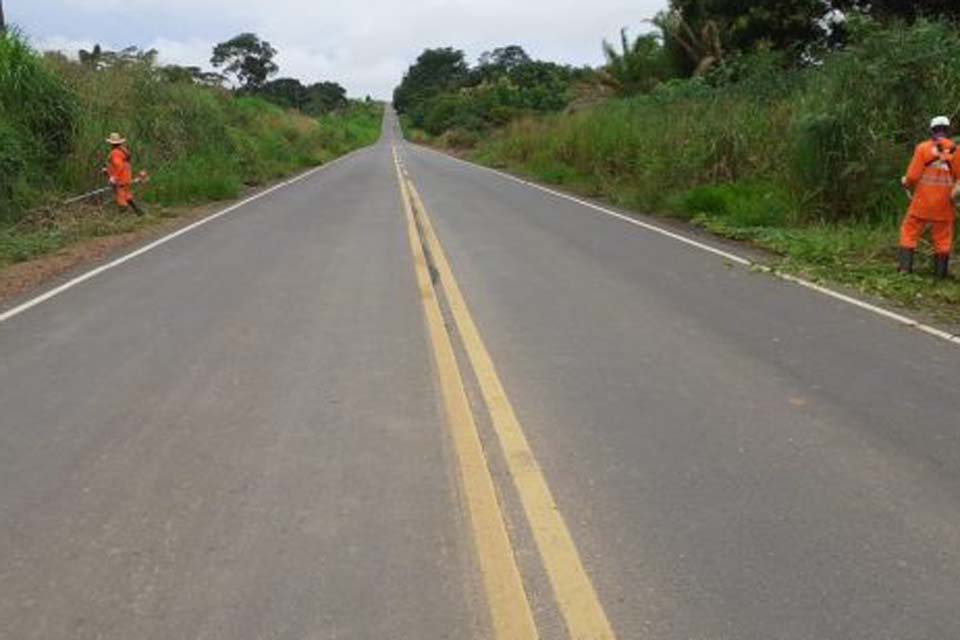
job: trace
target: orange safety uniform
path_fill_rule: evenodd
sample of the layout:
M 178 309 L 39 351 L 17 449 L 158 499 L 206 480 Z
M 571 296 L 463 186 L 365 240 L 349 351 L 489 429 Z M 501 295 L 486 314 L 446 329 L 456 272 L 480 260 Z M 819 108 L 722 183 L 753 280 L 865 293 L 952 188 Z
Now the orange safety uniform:
M 905 179 L 905 186 L 913 192 L 913 199 L 901 229 L 900 246 L 905 249 L 916 249 L 920 238 L 927 227 L 932 227 L 932 236 L 935 253 L 948 256 L 952 251 L 956 210 L 953 198 L 953 191 L 960 177 L 960 154 L 955 144 L 949 139 L 927 141 L 918 145 Z
M 106 170 L 115 189 L 117 206 L 126 207 L 132 202 L 133 198 L 131 187 L 133 180 L 133 174 L 129 151 L 123 147 L 117 146 L 112 149 L 109 155 Z

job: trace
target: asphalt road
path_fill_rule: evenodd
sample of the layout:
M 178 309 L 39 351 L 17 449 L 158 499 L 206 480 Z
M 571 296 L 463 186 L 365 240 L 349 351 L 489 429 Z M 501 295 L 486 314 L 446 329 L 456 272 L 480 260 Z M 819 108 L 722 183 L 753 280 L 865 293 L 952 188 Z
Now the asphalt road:
M 873 314 L 514 181 L 399 141 L 391 118 L 380 143 L 220 217 L 0 323 L 0 639 L 367 639 L 511 638 L 496 631 L 497 590 L 481 551 L 491 530 L 471 508 L 471 479 L 491 477 L 515 564 L 539 637 L 563 639 L 603 618 L 617 638 L 688 640 L 936 640 L 960 637 L 960 348 Z M 463 456 L 436 334 L 424 328 L 433 303 L 440 309 L 485 458 L 478 466 Z M 406 199 L 398 181 L 394 147 L 414 193 Z M 527 449 L 510 448 L 507 426 L 521 432 Z M 485 372 L 476 350 L 487 352 L 497 372 Z M 589 592 L 597 597 L 594 605 L 562 594 Z

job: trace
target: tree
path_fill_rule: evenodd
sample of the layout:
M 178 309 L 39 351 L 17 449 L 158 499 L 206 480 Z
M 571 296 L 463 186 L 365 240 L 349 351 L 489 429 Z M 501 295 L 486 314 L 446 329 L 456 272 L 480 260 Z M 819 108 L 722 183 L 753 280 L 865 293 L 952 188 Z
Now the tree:
M 833 30 L 832 17 L 840 6 L 833 0 L 679 0 L 670 0 L 669 8 L 651 21 L 663 31 L 665 48 L 686 72 L 692 75 L 702 75 L 726 61 L 730 56 L 763 48 L 793 52 L 799 60 L 808 54 L 810 48 L 827 42 Z M 839 0 L 839 2 L 856 3 L 862 0 Z
M 704 75 L 716 66 L 723 63 L 725 58 L 725 49 L 720 36 L 722 28 L 716 18 L 710 16 L 694 3 L 683 4 L 680 0 L 671 0 L 670 8 L 658 14 L 651 22 L 663 32 L 665 53 L 685 75 L 699 76 Z
M 882 20 L 893 19 L 904 19 L 911 22 L 921 17 L 944 17 L 956 21 L 960 20 L 960 2 L 952 0 L 837 0 L 836 7 L 841 10 L 847 10 L 854 9 Z
M 510 74 L 516 70 L 531 64 L 533 60 L 520 45 L 509 45 L 483 53 L 478 60 L 478 64 L 469 74 L 468 86 L 476 86 L 486 82 L 492 82 L 501 77 Z
M 198 75 L 202 73 L 201 68 L 193 66 L 167 65 L 160 68 L 160 72 L 164 79 L 171 83 L 180 83 L 187 84 L 195 82 Z
M 243 88 L 250 91 L 254 91 L 262 86 L 268 77 L 277 73 L 279 69 L 273 60 L 277 52 L 267 41 L 261 39 L 253 33 L 244 33 L 215 46 L 211 60 L 211 64 L 216 68 L 224 67 L 225 73 L 233 75 Z
M 394 106 L 407 117 L 412 126 L 437 135 L 449 130 L 471 131 L 475 132 L 501 125 L 524 113 L 555 111 L 565 108 L 571 101 L 571 89 L 574 83 L 594 74 L 593 70 L 573 68 L 549 62 L 534 60 L 518 45 L 508 45 L 483 54 L 478 61 L 478 66 L 471 70 L 465 62 L 463 52 L 448 48 L 426 50 L 411 67 L 394 93 Z
M 307 86 L 303 85 L 297 78 L 280 78 L 266 82 L 256 91 L 257 95 L 273 103 L 286 108 L 297 109 L 311 115 L 318 116 L 346 107 L 349 103 L 345 88 L 334 82 L 320 82 Z
M 257 95 L 283 107 L 302 110 L 309 99 L 308 89 L 298 80 L 293 78 L 279 78 L 264 83 L 257 91 Z
M 328 81 L 316 83 L 307 88 L 307 97 L 304 110 L 312 115 L 321 115 L 344 108 L 348 105 L 346 89 L 337 83 Z
M 169 82 L 174 83 L 193 83 L 211 87 L 222 87 L 227 79 L 223 75 L 215 72 L 203 71 L 200 67 L 191 66 L 167 65 L 159 68 L 161 75 Z
M 602 79 L 621 95 L 652 91 L 660 82 L 670 78 L 670 65 L 660 37 L 656 34 L 648 34 L 639 36 L 631 42 L 626 29 L 622 29 L 621 33 L 620 48 L 619 52 L 611 43 L 604 41 L 603 48 L 607 62 Z
M 404 113 L 415 103 L 422 102 L 432 96 L 463 85 L 468 76 L 468 69 L 463 51 L 448 48 L 426 49 L 408 70 L 394 95 L 394 104 L 399 112 Z
M 531 63 L 532 59 L 520 45 L 509 45 L 507 46 L 495 49 L 491 52 L 486 52 L 481 55 L 478 64 L 482 67 L 492 67 L 503 71 L 508 72 L 518 67 Z
M 722 17 L 731 28 L 729 44 L 735 51 L 751 51 L 762 45 L 777 50 L 791 50 L 802 52 L 809 46 L 821 42 L 828 36 L 830 28 L 830 16 L 834 10 L 831 0 L 765 0 L 747 3 L 747 10 L 743 10 L 743 2 L 727 0 L 719 3 Z

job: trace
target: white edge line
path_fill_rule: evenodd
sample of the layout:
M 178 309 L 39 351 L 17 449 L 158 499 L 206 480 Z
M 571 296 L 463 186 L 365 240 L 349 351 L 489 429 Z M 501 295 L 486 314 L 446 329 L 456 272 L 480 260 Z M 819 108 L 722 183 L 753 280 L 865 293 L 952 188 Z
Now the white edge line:
M 415 145 L 416 147 L 469 166 L 489 172 L 504 178 L 578 204 L 585 207 L 713 254 L 735 263 L 773 275 L 785 281 L 790 282 L 891 320 L 905 326 L 951 343 L 960 345 L 960 337 L 947 331 L 922 323 L 915 319 L 866 302 L 805 279 L 778 271 L 749 259 L 692 239 L 666 229 L 611 210 L 586 200 L 564 193 L 525 179 L 488 167 L 464 160 L 421 145 Z
M 98 267 L 90 270 L 62 284 L 0 314 L 0 324 L 70 289 L 107 271 L 123 264 L 174 239 L 280 189 L 291 185 L 333 165 L 367 148 L 363 147 L 321 165 L 308 170 L 292 178 L 279 183 L 243 200 L 177 230 L 150 243 Z

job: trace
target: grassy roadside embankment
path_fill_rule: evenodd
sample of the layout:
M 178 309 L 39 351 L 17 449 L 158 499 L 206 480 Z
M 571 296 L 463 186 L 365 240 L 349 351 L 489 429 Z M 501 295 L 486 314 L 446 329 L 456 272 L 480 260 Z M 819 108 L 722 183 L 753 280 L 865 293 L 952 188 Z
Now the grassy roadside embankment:
M 650 94 L 615 100 L 575 113 L 561 113 L 516 120 L 464 152 L 470 159 L 645 213 L 656 213 L 687 220 L 718 235 L 750 243 L 773 253 L 775 268 L 823 282 L 838 283 L 956 323 L 960 318 L 960 280 L 934 282 L 926 257 L 918 262 L 918 274 L 904 277 L 894 271 L 898 225 L 908 202 L 898 182 L 932 114 L 947 113 L 957 117 L 960 99 L 960 33 L 945 23 L 921 22 L 911 27 L 862 24 L 847 49 L 829 54 L 820 65 L 804 69 L 785 69 L 772 54 L 755 56 L 738 68 L 736 81 L 713 83 L 698 79 L 669 82 Z M 456 134 L 433 138 L 411 131 L 413 139 L 448 148 L 459 146 Z
M 371 104 L 355 104 L 341 112 L 315 119 L 253 97 L 239 97 L 223 89 L 197 85 L 190 81 L 171 82 L 149 58 L 97 70 L 59 56 L 40 56 L 14 33 L 0 38 L 0 268 L 50 253 L 87 238 L 131 232 L 155 224 L 184 209 L 178 206 L 235 198 L 249 188 L 322 163 L 377 140 L 380 132 L 382 107 Z M 120 131 L 130 139 L 135 171 L 148 170 L 152 176 L 149 184 L 137 190 L 151 212 L 142 218 L 116 213 L 107 196 L 104 205 L 85 203 L 65 208 L 59 204 L 66 197 L 104 185 L 100 172 L 107 150 L 102 138 L 111 131 Z

